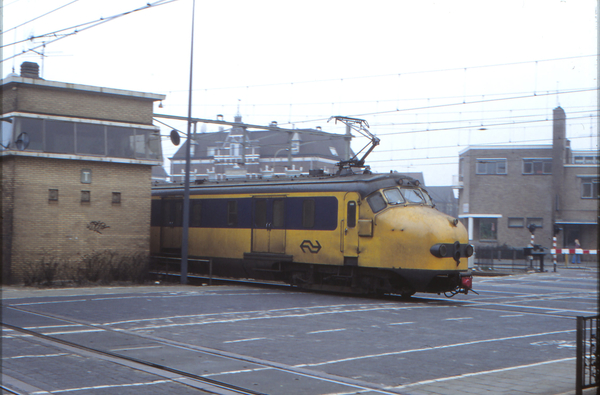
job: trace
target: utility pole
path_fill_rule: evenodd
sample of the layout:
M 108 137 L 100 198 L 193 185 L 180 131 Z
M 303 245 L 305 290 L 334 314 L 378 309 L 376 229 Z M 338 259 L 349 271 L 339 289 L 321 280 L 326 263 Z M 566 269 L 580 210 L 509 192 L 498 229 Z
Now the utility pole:
M 191 131 L 192 125 L 192 88 L 193 66 L 194 32 L 195 0 L 193 0 L 191 35 L 190 66 L 189 88 L 188 105 L 188 116 L 186 148 L 186 161 L 185 166 L 184 189 L 183 214 L 182 234 L 181 257 L 181 271 L 180 280 L 181 284 L 187 284 L 188 264 L 188 245 L 189 223 L 190 202 L 189 195 L 190 161 L 192 133 Z

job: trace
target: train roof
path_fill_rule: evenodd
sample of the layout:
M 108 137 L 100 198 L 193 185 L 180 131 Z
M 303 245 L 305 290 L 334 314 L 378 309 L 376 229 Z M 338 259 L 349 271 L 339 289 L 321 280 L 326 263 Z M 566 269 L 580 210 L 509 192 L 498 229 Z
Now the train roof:
M 190 195 L 238 194 L 271 193 L 275 194 L 309 192 L 347 192 L 354 191 L 359 193 L 363 198 L 377 190 L 399 185 L 416 187 L 420 185 L 419 181 L 411 177 L 397 173 L 381 173 L 379 174 L 357 174 L 342 176 L 302 176 L 290 178 L 279 178 L 213 181 L 202 180 L 190 184 Z M 175 196 L 184 194 L 184 186 L 180 184 L 160 184 L 152 187 L 152 196 Z

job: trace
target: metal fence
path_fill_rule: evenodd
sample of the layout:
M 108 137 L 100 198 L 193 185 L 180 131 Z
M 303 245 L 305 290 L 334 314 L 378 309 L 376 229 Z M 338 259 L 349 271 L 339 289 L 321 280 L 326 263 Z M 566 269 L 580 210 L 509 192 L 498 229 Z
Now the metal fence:
M 480 246 L 476 248 L 474 264 L 481 269 L 496 270 L 521 271 L 528 270 L 533 262 L 531 262 L 525 257 L 523 248 L 516 248 L 505 246 Z
M 599 386 L 600 378 L 598 342 L 599 322 L 600 315 L 585 317 L 581 316 L 577 317 L 577 333 L 576 356 L 576 395 L 581 395 L 584 388 L 585 389 Z

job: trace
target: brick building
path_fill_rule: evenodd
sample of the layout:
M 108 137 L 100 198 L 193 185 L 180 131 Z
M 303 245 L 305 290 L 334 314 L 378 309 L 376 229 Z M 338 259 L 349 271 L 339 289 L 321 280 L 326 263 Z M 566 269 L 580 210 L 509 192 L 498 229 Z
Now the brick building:
M 21 66 L 21 76 L 11 75 L 2 80 L 2 108 L 0 160 L 1 172 L 2 282 L 7 283 L 21 282 L 30 268 L 43 260 L 57 262 L 76 260 L 87 254 L 105 251 L 121 254 L 149 254 L 151 176 L 152 166 L 162 164 L 159 129 L 152 124 L 153 102 L 165 98 L 161 95 L 49 81 L 39 78 L 37 64 L 26 62 Z
M 314 129 L 299 129 L 288 132 L 283 132 L 275 129 L 249 130 L 235 125 L 231 129 L 210 133 L 194 133 L 192 138 L 190 172 L 190 180 L 203 179 L 216 180 L 240 178 L 268 178 L 276 176 L 285 176 L 308 175 L 310 170 L 323 170 L 327 173 L 334 173 L 338 170 L 335 165 L 342 160 L 351 158 L 354 154 L 350 148 L 350 136 L 330 133 Z M 182 145 L 171 159 L 171 177 L 173 182 L 183 182 L 185 168 L 185 145 Z M 242 117 L 238 113 L 233 122 L 242 123 Z M 272 123 L 271 127 L 276 127 L 277 123 Z
M 579 239 L 584 249 L 597 249 L 598 239 L 598 190 L 600 157 L 596 151 L 572 151 L 566 136 L 566 116 L 564 110 L 559 107 L 554 110 L 553 145 L 519 146 L 501 146 L 469 147 L 459 154 L 459 216 L 468 228 L 470 238 L 475 246 L 503 246 L 522 248 L 528 244 L 531 236 L 527 226 L 536 224 L 535 243 L 551 248 L 555 224 L 562 229 L 557 238 L 559 248 L 573 245 L 574 239 Z

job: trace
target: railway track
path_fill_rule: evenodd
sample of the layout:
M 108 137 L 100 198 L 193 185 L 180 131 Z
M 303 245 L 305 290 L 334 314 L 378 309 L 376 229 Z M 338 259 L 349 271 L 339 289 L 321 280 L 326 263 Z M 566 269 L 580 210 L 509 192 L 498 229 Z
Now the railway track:
M 119 363 L 123 363 L 132 368 L 142 370 L 148 370 L 144 368 L 151 368 L 156 375 L 156 370 L 163 373 L 163 377 L 170 377 L 169 373 L 184 377 L 191 380 L 198 385 L 188 384 L 196 388 L 218 394 L 264 395 L 263 393 L 250 390 L 219 381 L 208 378 L 164 365 L 146 361 L 112 352 L 98 349 L 53 337 L 20 327 L 4 323 L 2 323 L 2 327 L 43 340 L 47 344 L 53 344 L 62 348 L 66 347 L 74 352 L 83 351 L 87 356 L 91 355 L 103 359 L 109 359 L 113 362 Z M 3 386 L 2 389 L 14 394 L 20 394 Z
M 347 386 L 351 392 L 358 391 L 367 391 L 380 394 L 401 394 L 398 390 L 375 384 L 329 374 L 300 367 L 296 367 L 219 350 L 151 336 L 121 329 L 117 330 L 110 328 L 105 325 L 70 319 L 53 314 L 33 312 L 23 308 L 14 306 L 9 306 L 4 308 L 29 315 L 26 320 L 30 325 L 36 318 L 58 320 L 66 325 L 76 325 L 81 333 L 86 328 L 92 331 L 100 330 L 120 336 L 128 336 L 146 341 L 150 341 L 157 346 L 171 347 L 210 356 L 234 360 L 253 365 L 253 369 L 248 369 L 249 373 L 267 370 L 276 370 L 306 378 L 314 379 Z M 47 334 L 42 331 L 27 329 L 32 327 L 2 322 L 3 328 L 37 339 L 47 345 L 51 345 L 76 354 L 83 354 L 89 357 L 105 360 L 135 369 L 152 373 L 210 393 L 225 395 L 241 394 L 256 395 L 265 394 L 253 390 L 210 378 L 205 375 L 176 368 L 167 363 L 159 363 L 136 358 L 98 347 L 93 347 Z M 22 394 L 7 387 L 6 390 L 16 394 Z

